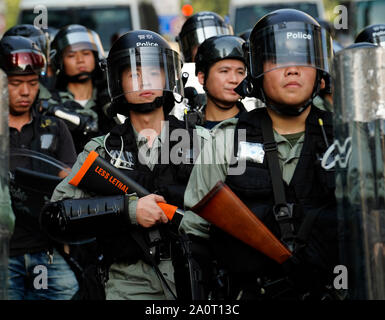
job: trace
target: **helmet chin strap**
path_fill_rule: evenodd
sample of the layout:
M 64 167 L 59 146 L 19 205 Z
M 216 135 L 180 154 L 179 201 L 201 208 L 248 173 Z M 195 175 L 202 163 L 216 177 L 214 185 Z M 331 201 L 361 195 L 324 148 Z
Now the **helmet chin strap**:
M 151 112 L 157 108 L 163 106 L 164 102 L 164 96 L 158 96 L 160 97 L 156 97 L 154 101 L 149 103 L 145 103 L 137 104 L 129 103 L 126 101 L 122 103 L 117 104 L 116 109 L 116 113 L 118 113 L 128 117 L 130 116 L 130 110 L 140 113 L 147 113 Z
M 218 104 L 222 102 L 222 101 L 216 98 L 210 94 L 205 86 L 203 86 L 203 88 L 206 93 L 206 94 L 214 104 L 217 107 L 222 110 L 228 110 L 232 108 L 236 104 L 234 103 L 230 106 L 227 107 L 220 104 Z
M 68 84 L 68 82 L 75 83 L 82 83 L 86 82 L 91 78 L 92 74 L 92 72 L 82 72 L 78 74 L 73 76 L 64 75 L 65 79 Z
M 266 106 L 278 113 L 278 114 L 286 116 L 295 117 L 300 116 L 312 103 L 314 98 L 319 94 L 320 90 L 320 86 L 321 78 L 318 72 L 317 73 L 316 79 L 315 83 L 311 97 L 307 100 L 299 107 L 294 107 L 290 105 L 284 104 L 276 104 L 269 101 L 268 100 L 262 87 L 260 88 L 262 99 Z

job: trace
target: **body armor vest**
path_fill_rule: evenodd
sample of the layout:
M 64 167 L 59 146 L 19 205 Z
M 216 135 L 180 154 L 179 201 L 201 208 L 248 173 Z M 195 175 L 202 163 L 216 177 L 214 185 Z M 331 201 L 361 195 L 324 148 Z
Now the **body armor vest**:
M 182 152 L 187 158 L 188 163 L 173 164 L 169 158 L 169 163 L 165 164 L 161 164 L 161 156 L 162 152 L 159 152 L 159 157 L 158 162 L 151 171 L 147 165 L 140 163 L 139 159 L 137 146 L 134 132 L 129 119 L 123 124 L 114 128 L 111 132 L 106 142 L 106 147 L 110 154 L 114 151 L 120 151 L 122 142 L 121 137 L 123 138 L 123 155 L 127 168 L 119 170 L 141 185 L 151 193 L 155 193 L 163 196 L 167 202 L 177 206 L 183 208 L 183 203 L 184 193 L 193 165 L 193 158 L 189 158 L 192 148 L 192 129 L 189 133 L 190 140 L 179 143 L 168 139 L 176 129 L 184 129 L 184 123 L 171 116 L 165 120 L 168 120 L 169 130 L 167 138 L 169 142 L 168 155 L 172 152 Z M 122 229 L 117 231 L 114 236 L 102 240 L 105 248 L 104 253 L 110 255 L 106 258 L 112 262 L 125 262 L 134 263 L 139 259 L 144 259 L 140 249 L 127 230 L 123 225 Z M 168 241 L 169 225 L 161 225 L 156 227 L 160 229 L 160 233 L 162 236 L 162 241 Z M 105 158 L 113 164 L 116 159 L 113 159 L 107 154 Z M 146 229 L 139 226 L 129 226 L 133 228 L 139 228 L 145 233 Z M 113 154 L 118 154 L 118 152 L 113 152 Z
M 332 137 L 331 114 L 313 107 L 306 121 L 305 139 L 298 164 L 289 185 L 283 181 L 287 203 L 296 204 L 292 221 L 297 233 L 306 215 L 309 211 L 324 207 L 324 212 L 320 213 L 314 224 L 311 238 L 312 246 L 307 246 L 309 259 L 316 264 L 320 264 L 324 267 L 324 261 L 330 262 L 328 249 L 336 239 L 336 211 L 332 209 L 335 205 L 334 188 L 334 172 L 324 170 L 321 166 L 320 160 L 327 148 L 318 120 L 320 117 L 323 121 L 328 143 L 332 143 Z M 280 239 L 280 229 L 272 210 L 274 203 L 274 194 L 266 156 L 261 164 L 256 161 L 246 160 L 246 171 L 241 175 L 227 175 L 225 182 L 260 220 Z M 220 264 L 231 273 L 240 275 L 242 277 L 246 274 L 254 274 L 271 278 L 275 278 L 282 273 L 281 266 L 262 254 L 218 229 L 213 227 L 211 231 L 212 248 Z M 236 129 L 246 129 L 247 134 L 246 141 L 252 144 L 258 143 L 263 145 L 263 139 L 261 125 L 261 114 L 267 112 L 266 109 L 256 109 L 241 116 Z M 238 145 L 237 130 L 235 130 L 234 156 L 238 151 Z

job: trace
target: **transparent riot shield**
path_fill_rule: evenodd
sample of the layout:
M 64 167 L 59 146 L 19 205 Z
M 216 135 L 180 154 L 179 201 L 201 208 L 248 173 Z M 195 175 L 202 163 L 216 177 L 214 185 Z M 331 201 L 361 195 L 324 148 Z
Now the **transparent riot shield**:
M 14 225 L 14 216 L 11 207 L 8 184 L 9 152 L 8 153 L 9 145 L 8 112 L 8 95 L 7 80 L 6 76 L 2 70 L 0 70 L 0 300 L 7 300 L 7 278 L 9 241 Z
M 341 261 L 347 268 L 348 274 L 348 299 L 385 299 L 385 191 L 384 187 L 385 175 L 385 48 L 378 48 L 360 48 L 344 50 L 337 53 L 334 60 L 334 119 L 335 141 L 323 158 L 323 165 L 331 167 L 335 163 L 336 177 L 336 193 L 338 204 L 339 232 Z

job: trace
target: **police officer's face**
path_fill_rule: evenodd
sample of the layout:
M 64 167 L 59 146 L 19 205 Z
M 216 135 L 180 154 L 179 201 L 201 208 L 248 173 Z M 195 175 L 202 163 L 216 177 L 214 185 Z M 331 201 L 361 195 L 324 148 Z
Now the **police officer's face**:
M 263 79 L 263 88 L 267 98 L 271 101 L 280 104 L 290 105 L 294 107 L 301 106 L 311 97 L 314 87 L 316 76 L 316 69 L 312 67 L 302 66 L 286 66 L 266 72 Z M 277 66 L 267 60 L 264 65 L 264 70 L 270 70 Z
M 38 75 L 34 74 L 29 75 L 9 75 L 8 78 L 9 104 L 9 112 L 14 116 L 21 115 L 29 111 L 37 95 L 39 88 Z
M 226 59 L 217 62 L 210 67 L 209 71 L 208 76 L 206 80 L 206 86 L 207 90 L 212 96 L 220 101 L 226 102 L 232 104 L 236 102 L 240 97 L 234 90 L 239 84 L 246 76 L 246 70 L 245 65 L 242 61 L 235 59 Z M 198 78 L 201 84 L 204 85 L 204 75 L 202 72 L 198 72 Z
M 163 90 L 165 86 L 165 75 L 163 69 L 155 66 L 145 66 L 143 67 L 138 67 L 132 71 L 130 67 L 126 69 L 122 72 L 122 88 L 126 98 L 129 103 L 133 103 L 137 104 L 144 103 L 149 103 L 154 101 L 156 97 L 163 95 Z
M 74 76 L 84 72 L 92 72 L 95 67 L 95 60 L 93 52 L 90 50 L 84 50 L 72 51 L 71 48 L 67 48 L 63 56 L 63 60 L 65 73 L 69 76 Z

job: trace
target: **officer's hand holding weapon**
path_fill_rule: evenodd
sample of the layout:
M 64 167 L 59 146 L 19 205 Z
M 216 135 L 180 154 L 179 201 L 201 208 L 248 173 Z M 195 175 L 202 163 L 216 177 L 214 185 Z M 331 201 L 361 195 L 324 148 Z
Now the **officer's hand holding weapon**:
M 97 236 L 114 232 L 113 225 L 125 223 L 130 226 L 128 215 L 128 208 L 129 198 L 135 193 L 139 197 L 136 214 L 138 223 L 143 227 L 148 228 L 159 222 L 164 223 L 170 222 L 178 226 L 183 216 L 183 210 L 166 203 L 163 197 L 150 193 L 135 181 L 126 176 L 95 152 L 91 151 L 76 175 L 68 183 L 83 189 L 101 195 L 109 195 L 104 197 L 77 199 L 67 199 L 47 204 L 40 213 L 40 223 L 42 227 L 52 239 L 61 242 L 77 243 Z
M 143 197 L 138 200 L 136 211 L 136 217 L 138 224 L 146 228 L 151 227 L 158 223 L 166 223 L 169 221 L 163 210 L 159 207 L 158 202 L 166 203 L 163 197 L 159 195 L 154 194 L 150 194 Z

